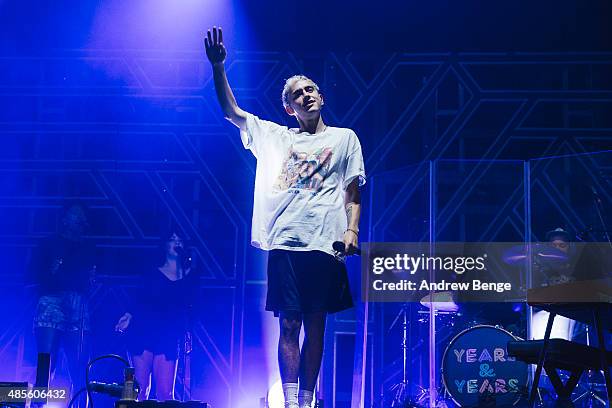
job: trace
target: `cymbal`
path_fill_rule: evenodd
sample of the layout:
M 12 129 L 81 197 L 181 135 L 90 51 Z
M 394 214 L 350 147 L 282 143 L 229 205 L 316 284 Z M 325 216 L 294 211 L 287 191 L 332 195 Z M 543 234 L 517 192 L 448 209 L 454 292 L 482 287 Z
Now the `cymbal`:
M 437 311 L 454 312 L 459 309 L 458 305 L 453 301 L 452 293 L 447 291 L 443 291 L 427 295 L 420 300 L 421 305 L 429 309 L 433 307 L 433 309 Z
M 532 255 L 540 262 L 561 263 L 569 261 L 568 255 L 564 252 L 558 249 L 548 245 L 538 244 L 532 245 Z M 528 257 L 528 249 L 527 245 L 517 245 L 506 250 L 503 255 L 504 262 L 510 265 L 521 263 Z

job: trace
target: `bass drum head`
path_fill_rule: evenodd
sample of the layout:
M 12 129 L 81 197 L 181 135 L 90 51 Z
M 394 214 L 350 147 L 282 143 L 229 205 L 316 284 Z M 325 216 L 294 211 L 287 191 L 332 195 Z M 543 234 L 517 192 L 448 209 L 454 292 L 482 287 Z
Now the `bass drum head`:
M 527 388 L 528 372 L 528 365 L 507 355 L 507 341 L 519 339 L 509 332 L 498 327 L 486 325 L 479 325 L 463 331 L 453 338 L 445 350 L 442 360 L 442 376 L 443 384 L 455 403 L 461 407 L 476 406 L 486 401 L 494 400 L 495 406 L 511 406 L 516 404 L 525 393 Z

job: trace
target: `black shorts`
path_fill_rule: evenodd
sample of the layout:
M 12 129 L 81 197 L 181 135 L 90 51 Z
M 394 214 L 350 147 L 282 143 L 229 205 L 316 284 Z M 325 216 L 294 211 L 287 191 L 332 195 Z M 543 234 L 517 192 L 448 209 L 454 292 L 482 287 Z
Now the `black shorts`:
M 184 332 L 180 332 L 171 327 L 161 324 L 153 319 L 149 319 L 147 323 L 139 324 L 136 322 L 131 323 L 127 331 L 128 349 L 132 355 L 141 355 L 144 351 L 148 351 L 155 355 L 165 355 L 166 360 L 176 360 L 179 355 L 181 339 L 184 339 Z
M 338 260 L 333 256 L 321 251 L 292 251 L 275 249 L 269 252 L 267 273 L 268 279 L 268 287 L 266 305 L 266 310 L 273 311 L 276 317 L 281 312 L 295 312 L 299 313 L 322 312 L 335 313 L 349 308 L 353 306 L 346 267 L 344 263 Z

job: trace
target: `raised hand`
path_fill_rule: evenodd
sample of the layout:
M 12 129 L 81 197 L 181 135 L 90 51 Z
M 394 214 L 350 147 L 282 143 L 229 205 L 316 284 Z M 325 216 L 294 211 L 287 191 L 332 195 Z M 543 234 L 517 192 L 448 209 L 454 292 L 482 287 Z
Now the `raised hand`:
M 226 60 L 227 52 L 223 43 L 223 35 L 221 27 L 217 28 L 218 27 L 213 26 L 212 31 L 207 29 L 207 34 L 204 40 L 205 46 L 206 54 L 211 64 L 221 64 Z
M 242 130 L 246 130 L 246 123 L 247 113 L 238 107 L 235 97 L 230 87 L 225 70 L 224 64 L 227 54 L 223 41 L 223 34 L 221 28 L 213 27 L 212 30 L 209 29 L 204 40 L 206 53 L 207 57 L 211 63 L 214 83 L 217 99 L 225 117 L 227 119 Z

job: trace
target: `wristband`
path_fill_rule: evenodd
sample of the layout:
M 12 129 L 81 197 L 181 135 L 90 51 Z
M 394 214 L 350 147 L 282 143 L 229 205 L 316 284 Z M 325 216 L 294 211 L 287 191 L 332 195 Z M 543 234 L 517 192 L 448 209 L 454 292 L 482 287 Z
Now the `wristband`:
M 349 231 L 353 232 L 356 236 L 359 236 L 359 234 L 356 230 L 349 228 L 344 232 Z

